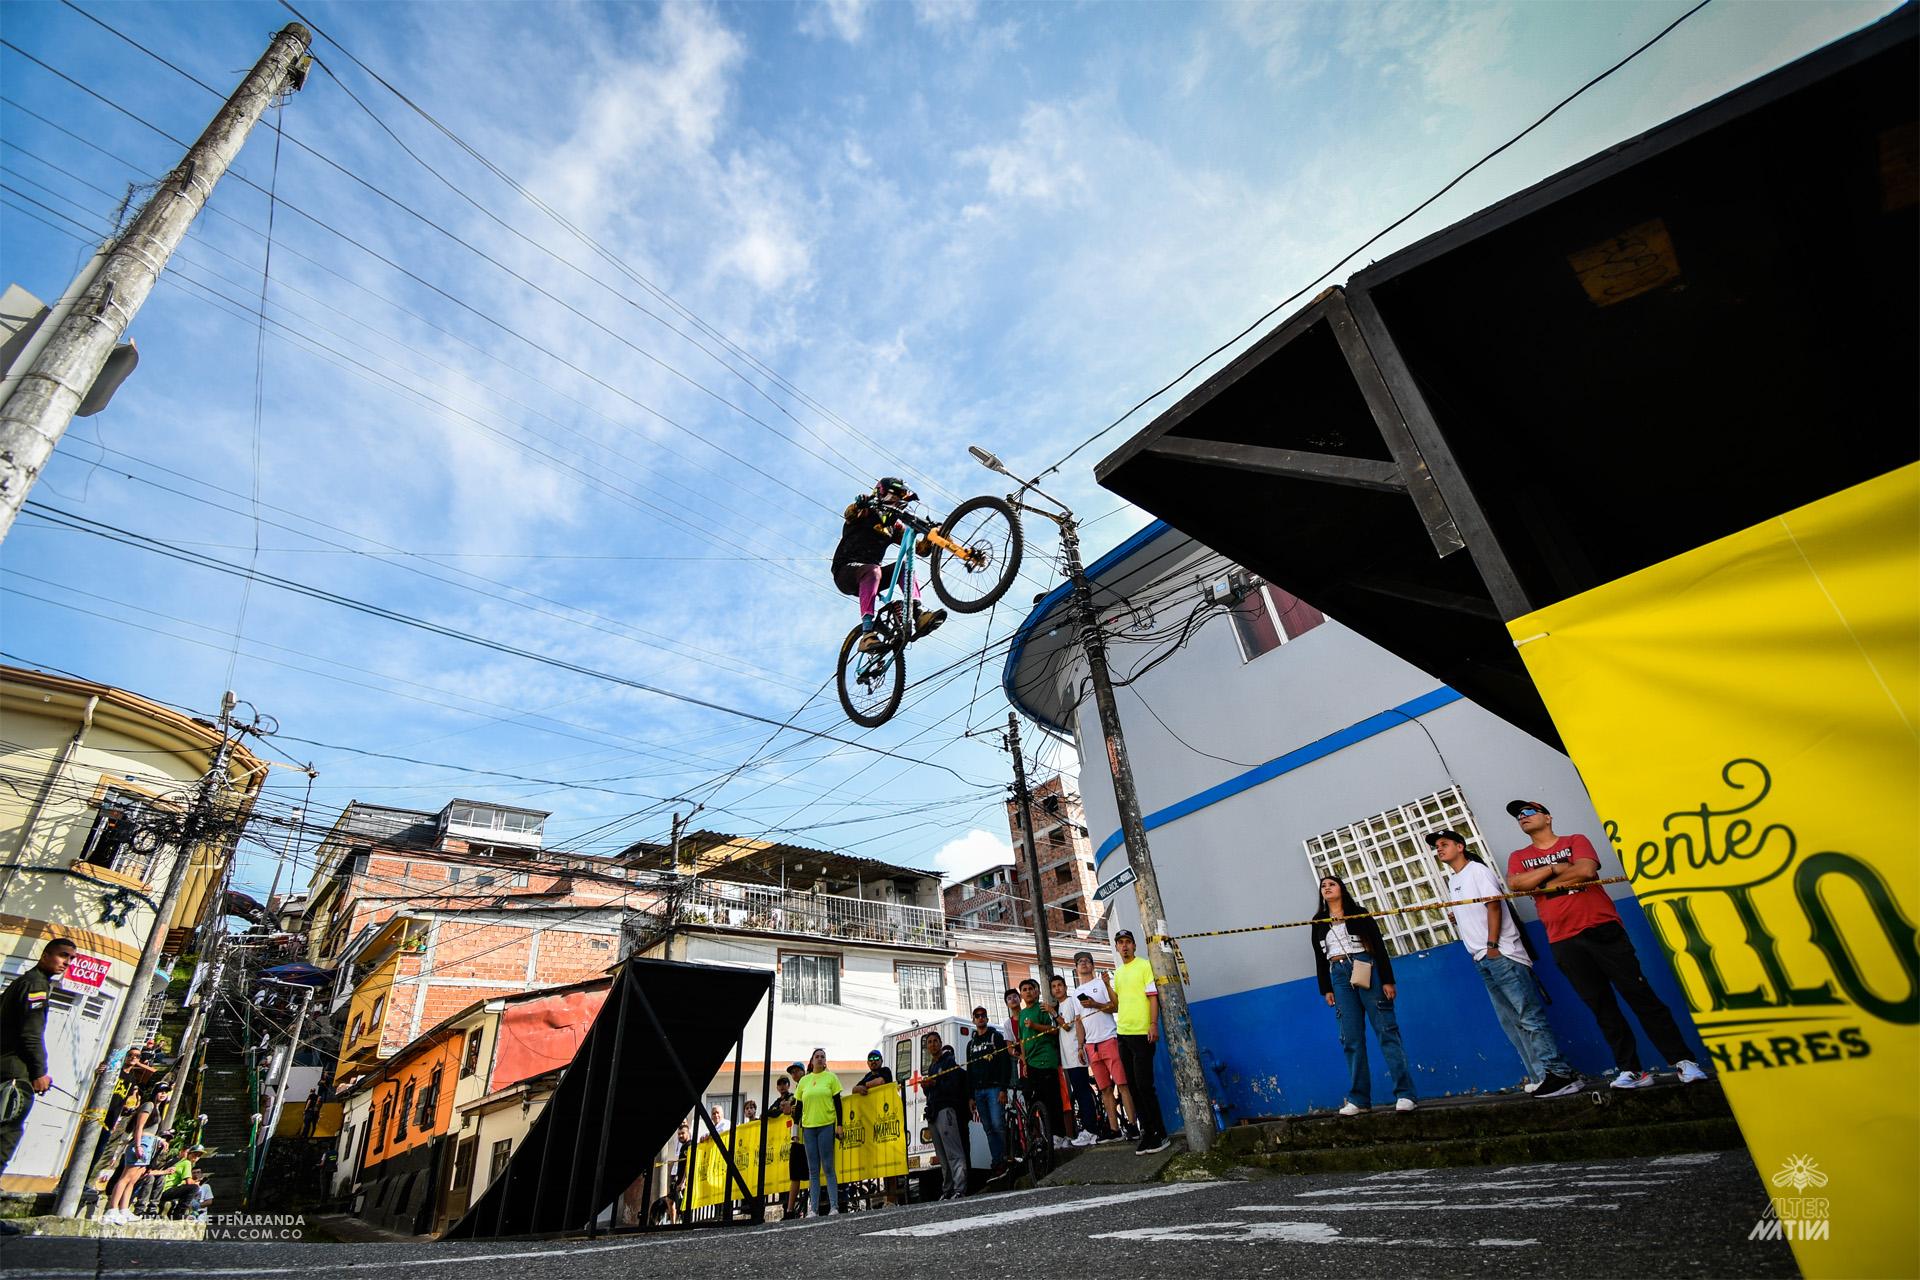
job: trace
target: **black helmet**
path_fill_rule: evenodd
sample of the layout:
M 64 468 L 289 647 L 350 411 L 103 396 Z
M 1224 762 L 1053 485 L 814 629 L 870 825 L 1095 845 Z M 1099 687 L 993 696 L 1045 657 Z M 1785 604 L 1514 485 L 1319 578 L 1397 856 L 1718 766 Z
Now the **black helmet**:
M 898 477 L 890 476 L 885 476 L 877 480 L 874 486 L 874 493 L 879 494 L 899 494 L 912 496 L 912 492 L 904 480 Z

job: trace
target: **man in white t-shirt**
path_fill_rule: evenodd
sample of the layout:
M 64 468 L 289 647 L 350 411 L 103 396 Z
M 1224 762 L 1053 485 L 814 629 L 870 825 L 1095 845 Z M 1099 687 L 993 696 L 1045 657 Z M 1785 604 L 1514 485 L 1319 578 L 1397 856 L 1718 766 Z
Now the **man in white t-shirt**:
M 1124 1134 L 1115 1095 L 1124 1104 L 1129 1118 L 1133 1115 L 1133 1105 L 1121 1056 L 1115 1016 L 1103 1008 L 1114 1000 L 1110 984 L 1096 972 L 1091 953 L 1083 950 L 1075 954 L 1075 985 L 1062 1003 L 1074 1005 L 1076 1012 L 1076 1037 L 1091 1078 L 1105 1107 L 1108 1128 L 1098 1141 L 1119 1141 Z
M 1515 912 L 1501 898 L 1506 890 L 1486 864 L 1468 854 L 1464 838 L 1452 829 L 1429 832 L 1424 838 L 1449 872 L 1447 900 L 1464 904 L 1448 908 L 1458 937 L 1474 961 L 1504 1031 L 1523 1062 L 1535 1098 L 1565 1096 L 1581 1091 L 1580 1074 L 1566 1062 L 1549 1024 Z
M 1084 1010 L 1077 1000 L 1068 997 L 1069 983 L 1057 972 L 1050 980 L 1050 1007 L 1061 1026 L 1059 1040 L 1063 1074 L 1066 1078 L 1080 1132 L 1071 1140 L 1075 1146 L 1090 1146 L 1097 1141 L 1096 1131 L 1100 1124 L 1099 1106 L 1094 1094 L 1084 1056 L 1084 1033 L 1079 1023 Z

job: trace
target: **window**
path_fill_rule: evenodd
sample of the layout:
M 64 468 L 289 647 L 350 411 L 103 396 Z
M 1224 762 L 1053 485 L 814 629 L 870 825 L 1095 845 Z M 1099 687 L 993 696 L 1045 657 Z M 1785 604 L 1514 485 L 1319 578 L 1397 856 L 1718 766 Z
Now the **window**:
M 781 1002 L 787 1004 L 839 1004 L 839 957 L 827 955 L 786 955 L 781 958 Z
M 975 886 L 970 882 L 963 882 L 960 886 L 961 891 L 960 896 L 962 900 L 970 900 L 975 894 Z
M 365 1014 L 361 1013 L 354 1016 L 346 1039 L 349 1045 L 360 1037 L 365 1025 Z
M 1271 584 L 1261 584 L 1230 611 L 1245 661 L 1249 661 L 1275 649 L 1325 621 L 1324 615 L 1319 610 Z
M 1074 878 L 1074 872 L 1071 864 L 1064 863 L 1057 866 L 1054 871 L 1056 881 L 1062 883 L 1071 882 Z
M 456 1190 L 471 1187 L 477 1156 L 478 1137 L 463 1139 L 458 1146 L 455 1157 L 451 1187 Z
M 443 1068 L 437 1065 L 433 1070 L 426 1088 L 419 1094 L 414 1121 L 415 1126 L 423 1130 L 428 1130 L 434 1127 L 438 1098 L 441 1086 Z
M 475 1031 L 468 1034 L 465 1049 L 465 1054 L 461 1074 L 462 1078 L 469 1077 L 477 1072 L 482 1046 L 481 1032 Z
M 954 967 L 957 1007 L 969 1017 L 973 1008 L 983 1006 L 992 1013 L 1000 1009 L 1004 991 L 1007 985 L 1005 964 L 968 960 L 956 962 Z
M 82 854 L 82 861 L 144 878 L 152 850 L 153 836 L 149 830 L 138 843 L 134 837 L 157 816 L 151 806 L 138 795 L 110 788 L 102 794 L 95 819 Z M 148 845 L 147 851 L 143 852 L 136 848 L 136 843 Z
M 502 1139 L 493 1143 L 491 1151 L 490 1162 L 489 1182 L 496 1180 L 505 1172 L 511 1156 L 512 1144 L 511 1139 Z
M 376 998 L 368 1019 L 368 1026 L 370 1030 L 381 1028 L 386 998 L 384 994 Z
M 1446 875 L 1422 838 L 1426 831 L 1449 827 L 1467 836 L 1470 850 L 1485 855 L 1486 846 L 1458 788 L 1450 788 L 1304 841 L 1305 849 L 1317 877 L 1332 874 L 1340 877 L 1354 899 L 1374 911 L 1446 900 Z M 1430 911 L 1383 917 L 1378 923 L 1394 955 L 1441 946 L 1456 939 L 1449 916 L 1443 908 Z M 1499 867 L 1494 867 L 1496 878 L 1505 881 Z
M 416 1088 L 416 1081 L 409 1079 L 404 1087 L 399 1104 L 397 1121 L 394 1134 L 395 1141 L 402 1139 L 407 1135 L 409 1122 L 412 1112 Z
M 942 1010 L 946 1007 L 945 994 L 944 967 L 936 964 L 913 964 L 895 963 L 896 980 L 899 991 L 899 1007 L 908 1010 Z
M 394 1096 L 390 1091 L 382 1101 L 378 1123 L 374 1132 L 373 1151 L 379 1152 L 384 1149 L 389 1121 L 391 1120 L 394 1104 Z

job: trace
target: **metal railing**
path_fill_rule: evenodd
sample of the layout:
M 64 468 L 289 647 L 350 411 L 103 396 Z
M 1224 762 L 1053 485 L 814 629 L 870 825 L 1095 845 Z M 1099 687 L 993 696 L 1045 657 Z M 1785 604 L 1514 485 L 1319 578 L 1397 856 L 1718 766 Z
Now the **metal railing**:
M 697 881 L 687 890 L 681 914 L 683 923 L 712 925 L 773 933 L 811 935 L 825 938 L 941 948 L 949 945 L 944 911 L 896 903 L 714 881 Z

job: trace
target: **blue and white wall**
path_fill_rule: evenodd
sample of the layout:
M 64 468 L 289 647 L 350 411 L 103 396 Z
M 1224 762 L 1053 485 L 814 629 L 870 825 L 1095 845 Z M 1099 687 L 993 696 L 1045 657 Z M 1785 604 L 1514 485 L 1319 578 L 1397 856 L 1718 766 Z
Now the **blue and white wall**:
M 1622 870 L 1570 760 L 1331 619 L 1252 661 L 1243 661 L 1229 621 L 1222 616 L 1196 628 L 1185 646 L 1117 695 L 1171 933 L 1181 935 L 1306 919 L 1314 912 L 1317 880 L 1304 840 L 1450 787 L 1460 788 L 1502 874 L 1507 852 L 1525 843 L 1503 806 L 1514 797 L 1538 798 L 1552 808 L 1559 832 L 1588 834 L 1602 855 L 1604 875 Z M 1346 1074 L 1332 1011 L 1317 990 L 1309 929 L 1300 927 L 1183 942 L 1194 1019 L 1213 1094 L 1229 1122 L 1339 1106 Z M 1419 1090 L 1426 1097 L 1514 1088 L 1524 1075 L 1463 947 L 1452 944 L 1395 958 L 1399 1019 Z M 1085 671 L 1048 652 L 1051 599 L 1038 607 L 1008 665 L 1006 684 L 1028 715 L 1074 732 L 1082 763 L 1080 785 L 1102 885 L 1127 865 L 1098 720 L 1091 698 L 1073 702 Z M 1613 1064 L 1592 1017 L 1555 969 L 1530 903 L 1520 909 L 1540 953 L 1553 1024 L 1575 1066 L 1596 1074 Z M 1128 566 L 1159 557 L 1151 573 L 1163 580 L 1186 560 L 1197 572 L 1220 561 L 1195 545 L 1168 556 L 1184 536 L 1154 525 L 1092 568 L 1096 579 L 1130 593 Z M 1650 979 L 1690 1031 L 1673 974 L 1625 886 L 1611 887 Z M 1156 594 L 1190 588 L 1158 617 L 1182 616 L 1199 595 L 1192 577 L 1161 582 Z M 1131 887 L 1119 890 L 1109 927 L 1142 929 Z M 1114 655 L 1121 676 L 1159 646 L 1120 644 Z M 1376 1102 L 1392 1099 L 1379 1053 L 1373 1051 Z M 1662 1059 L 1643 1038 L 1641 1052 L 1649 1065 Z

